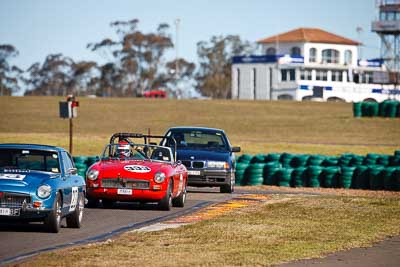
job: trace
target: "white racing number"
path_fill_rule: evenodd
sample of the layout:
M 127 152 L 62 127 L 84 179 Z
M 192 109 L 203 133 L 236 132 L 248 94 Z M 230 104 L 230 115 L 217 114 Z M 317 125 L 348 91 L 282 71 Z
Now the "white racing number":
M 138 173 L 147 173 L 151 171 L 151 169 L 149 167 L 140 165 L 128 165 L 124 166 L 124 168 L 126 171 Z
M 69 210 L 70 212 L 75 210 L 77 205 L 79 189 L 78 187 L 72 187 L 72 190 L 71 195 L 72 193 L 71 200 L 71 204 Z
M 8 174 L 0 173 L 0 179 L 18 180 L 22 181 L 26 176 L 27 175 L 15 174 Z

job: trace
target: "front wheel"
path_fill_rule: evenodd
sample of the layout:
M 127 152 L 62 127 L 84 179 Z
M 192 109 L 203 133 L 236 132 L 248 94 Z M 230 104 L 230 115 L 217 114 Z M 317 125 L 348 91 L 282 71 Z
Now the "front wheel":
M 187 186 L 185 185 L 181 193 L 177 198 L 173 199 L 173 202 L 172 203 L 174 207 L 184 207 L 185 202 L 187 193 Z
M 171 210 L 172 204 L 172 182 L 170 179 L 166 193 L 166 195 L 160 200 L 158 204 L 161 211 L 162 210 L 168 211 Z
M 78 202 L 73 213 L 72 213 L 66 217 L 66 219 L 67 227 L 72 228 L 80 228 L 83 216 L 84 205 L 85 199 L 83 194 L 82 192 L 79 196 Z
M 49 232 L 56 233 L 58 233 L 61 227 L 61 222 L 62 214 L 61 210 L 62 206 L 61 196 L 58 192 L 53 203 L 53 208 L 44 221 L 45 226 Z
M 223 193 L 233 193 L 234 191 L 235 179 L 235 175 L 232 171 L 230 179 L 229 184 L 224 185 L 220 186 L 220 192 Z

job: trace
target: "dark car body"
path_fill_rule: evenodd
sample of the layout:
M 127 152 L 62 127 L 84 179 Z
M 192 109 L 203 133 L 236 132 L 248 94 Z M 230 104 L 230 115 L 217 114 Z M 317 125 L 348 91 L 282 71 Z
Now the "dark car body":
M 84 177 L 78 176 L 71 157 L 69 153 L 62 148 L 52 146 L 28 144 L 0 144 L 0 221 L 20 220 L 29 221 L 43 221 L 50 232 L 58 232 L 60 228 L 62 218 L 66 217 L 68 227 L 80 228 L 81 224 L 85 199 L 85 193 L 86 187 Z
M 234 152 L 240 152 L 240 147 L 232 147 L 227 136 L 223 130 L 214 128 L 198 127 L 174 127 L 167 130 L 165 138 L 173 138 L 176 142 L 176 149 L 177 159 L 181 161 L 186 167 L 188 171 L 188 185 L 200 187 L 220 187 L 220 191 L 226 193 L 230 193 L 234 191 L 235 177 L 235 157 Z M 167 139 L 163 139 L 162 145 L 170 146 Z

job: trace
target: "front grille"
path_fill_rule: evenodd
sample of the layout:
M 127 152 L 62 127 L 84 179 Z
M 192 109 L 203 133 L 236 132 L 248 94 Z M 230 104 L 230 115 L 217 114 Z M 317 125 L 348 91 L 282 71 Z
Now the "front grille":
M 124 178 L 103 178 L 102 181 L 102 187 L 105 188 L 119 188 L 138 189 L 148 189 L 150 188 L 149 181 L 132 179 Z
M 193 167 L 191 165 L 191 161 L 182 161 L 182 163 L 185 167 L 189 168 Z
M 205 164 L 205 162 L 203 161 L 193 161 L 192 163 L 192 167 L 194 168 L 201 169 L 199 168 L 204 168 Z
M 21 208 L 25 204 L 31 203 L 31 199 L 30 195 L 23 194 L 13 193 L 0 192 L 0 207 L 8 207 Z

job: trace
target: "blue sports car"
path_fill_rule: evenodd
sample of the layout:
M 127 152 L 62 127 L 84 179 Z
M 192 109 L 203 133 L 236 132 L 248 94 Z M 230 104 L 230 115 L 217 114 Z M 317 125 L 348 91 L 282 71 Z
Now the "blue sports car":
M 43 221 L 48 231 L 57 233 L 60 229 L 62 218 L 66 217 L 66 223 L 68 227 L 77 228 L 81 227 L 83 212 L 85 201 L 85 193 L 86 187 L 84 178 L 78 175 L 70 154 L 62 148 L 51 146 L 27 144 L 0 144 L 0 222 L 13 220 L 22 221 Z

